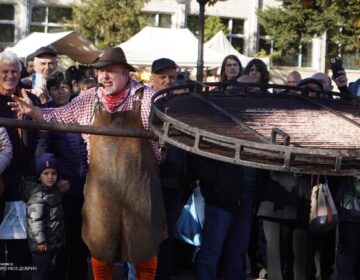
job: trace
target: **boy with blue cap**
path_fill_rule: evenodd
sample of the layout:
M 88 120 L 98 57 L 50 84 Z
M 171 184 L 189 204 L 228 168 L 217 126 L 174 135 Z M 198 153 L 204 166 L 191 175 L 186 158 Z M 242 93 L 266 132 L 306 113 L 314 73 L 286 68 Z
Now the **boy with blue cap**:
M 43 153 L 36 161 L 36 176 L 40 182 L 26 182 L 26 189 L 28 196 L 27 208 L 28 240 L 33 259 L 33 264 L 36 268 L 33 273 L 33 279 L 47 279 L 55 262 L 56 255 L 59 249 L 65 245 L 64 223 L 63 210 L 61 202 L 61 192 L 57 184 L 59 179 L 58 168 L 58 164 L 53 154 L 47 153 Z

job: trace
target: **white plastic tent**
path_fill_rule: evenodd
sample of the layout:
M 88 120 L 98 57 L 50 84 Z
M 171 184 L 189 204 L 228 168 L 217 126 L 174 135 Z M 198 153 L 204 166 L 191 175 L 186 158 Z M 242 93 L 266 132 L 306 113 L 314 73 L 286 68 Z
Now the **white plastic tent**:
M 25 58 L 35 52 L 38 48 L 42 47 L 49 46 L 53 47 L 59 54 L 63 54 L 68 56 L 75 61 L 86 64 L 92 63 L 101 53 L 91 42 L 81 35 L 73 31 L 67 31 L 69 32 L 50 33 L 46 33 L 34 32 L 29 35 L 23 39 L 19 41 L 12 47 L 5 49 L 15 52 L 20 58 Z
M 240 53 L 234 48 L 226 37 L 223 31 L 219 31 L 208 41 L 204 44 L 205 47 L 222 54 L 223 56 L 224 57 L 231 54 L 235 55 L 239 58 L 241 62 L 243 67 L 245 67 L 249 61 L 253 59 L 253 57 L 246 56 Z M 264 61 L 266 65 L 269 65 L 269 59 L 267 58 L 259 58 Z
M 188 28 L 177 29 L 150 27 L 145 27 L 131 38 L 127 41 L 119 45 L 124 51 L 127 59 L 130 64 L 139 65 L 151 65 L 154 60 L 164 57 L 172 59 L 181 67 L 195 67 L 197 63 L 198 53 L 198 41 Z M 218 53 L 205 47 L 204 48 L 204 66 L 210 68 L 222 66 L 221 65 L 224 55 Z

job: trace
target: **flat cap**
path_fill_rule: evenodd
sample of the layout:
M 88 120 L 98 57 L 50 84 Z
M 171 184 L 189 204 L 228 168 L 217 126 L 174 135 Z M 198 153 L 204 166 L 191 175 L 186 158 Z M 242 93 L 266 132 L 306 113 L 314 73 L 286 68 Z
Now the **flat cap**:
M 57 55 L 56 51 L 49 47 L 42 47 L 38 49 L 34 52 L 35 53 L 30 56 L 35 57 L 40 57 L 44 55 L 48 55 L 52 56 L 57 57 Z
M 161 59 L 154 60 L 152 64 L 151 71 L 153 73 L 157 73 L 162 70 L 167 69 L 174 69 L 178 68 L 178 66 L 173 60 L 166 58 L 159 58 Z

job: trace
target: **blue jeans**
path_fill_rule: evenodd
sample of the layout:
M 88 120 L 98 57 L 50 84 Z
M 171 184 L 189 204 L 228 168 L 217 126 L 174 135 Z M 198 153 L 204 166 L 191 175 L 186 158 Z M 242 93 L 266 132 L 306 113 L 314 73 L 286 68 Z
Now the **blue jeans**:
M 136 268 L 134 263 L 127 262 L 129 263 L 127 263 L 128 269 L 128 274 L 127 279 L 130 280 L 136 280 Z
M 253 214 L 253 192 L 244 190 L 241 200 L 241 206 L 237 212 L 232 213 L 215 206 L 207 204 L 205 206 L 205 219 L 201 246 L 197 261 L 196 279 L 201 280 L 215 280 L 218 262 L 224 247 L 224 270 L 221 279 L 228 280 L 232 279 L 237 280 L 245 280 L 245 255 L 249 244 L 249 240 L 251 225 Z

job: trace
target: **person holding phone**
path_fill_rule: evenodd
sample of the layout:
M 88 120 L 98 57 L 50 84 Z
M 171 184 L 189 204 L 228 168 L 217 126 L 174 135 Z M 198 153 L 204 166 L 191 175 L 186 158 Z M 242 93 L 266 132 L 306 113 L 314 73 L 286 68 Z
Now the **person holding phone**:
M 41 47 L 33 53 L 34 59 L 34 70 L 36 72 L 32 74 L 32 91 L 30 91 L 40 98 L 41 104 L 45 104 L 50 99 L 48 92 L 46 88 L 46 78 L 57 69 L 57 54 L 52 48 L 48 47 Z
M 334 57 L 330 59 L 330 61 L 332 72 L 332 78 L 333 80 L 336 84 L 340 92 L 344 94 L 348 94 L 357 95 L 352 93 L 348 87 L 348 80 L 346 74 L 346 73 L 343 67 L 341 58 L 339 57 Z
M 338 72 L 334 71 L 338 74 L 334 76 L 334 72 L 332 78 L 337 86 L 340 92 L 346 96 L 349 96 L 360 97 L 360 79 L 357 80 L 348 84 L 348 79 L 345 71 L 342 67 Z M 355 105 L 359 105 L 360 104 L 360 100 L 358 99 L 352 99 L 352 103 Z

